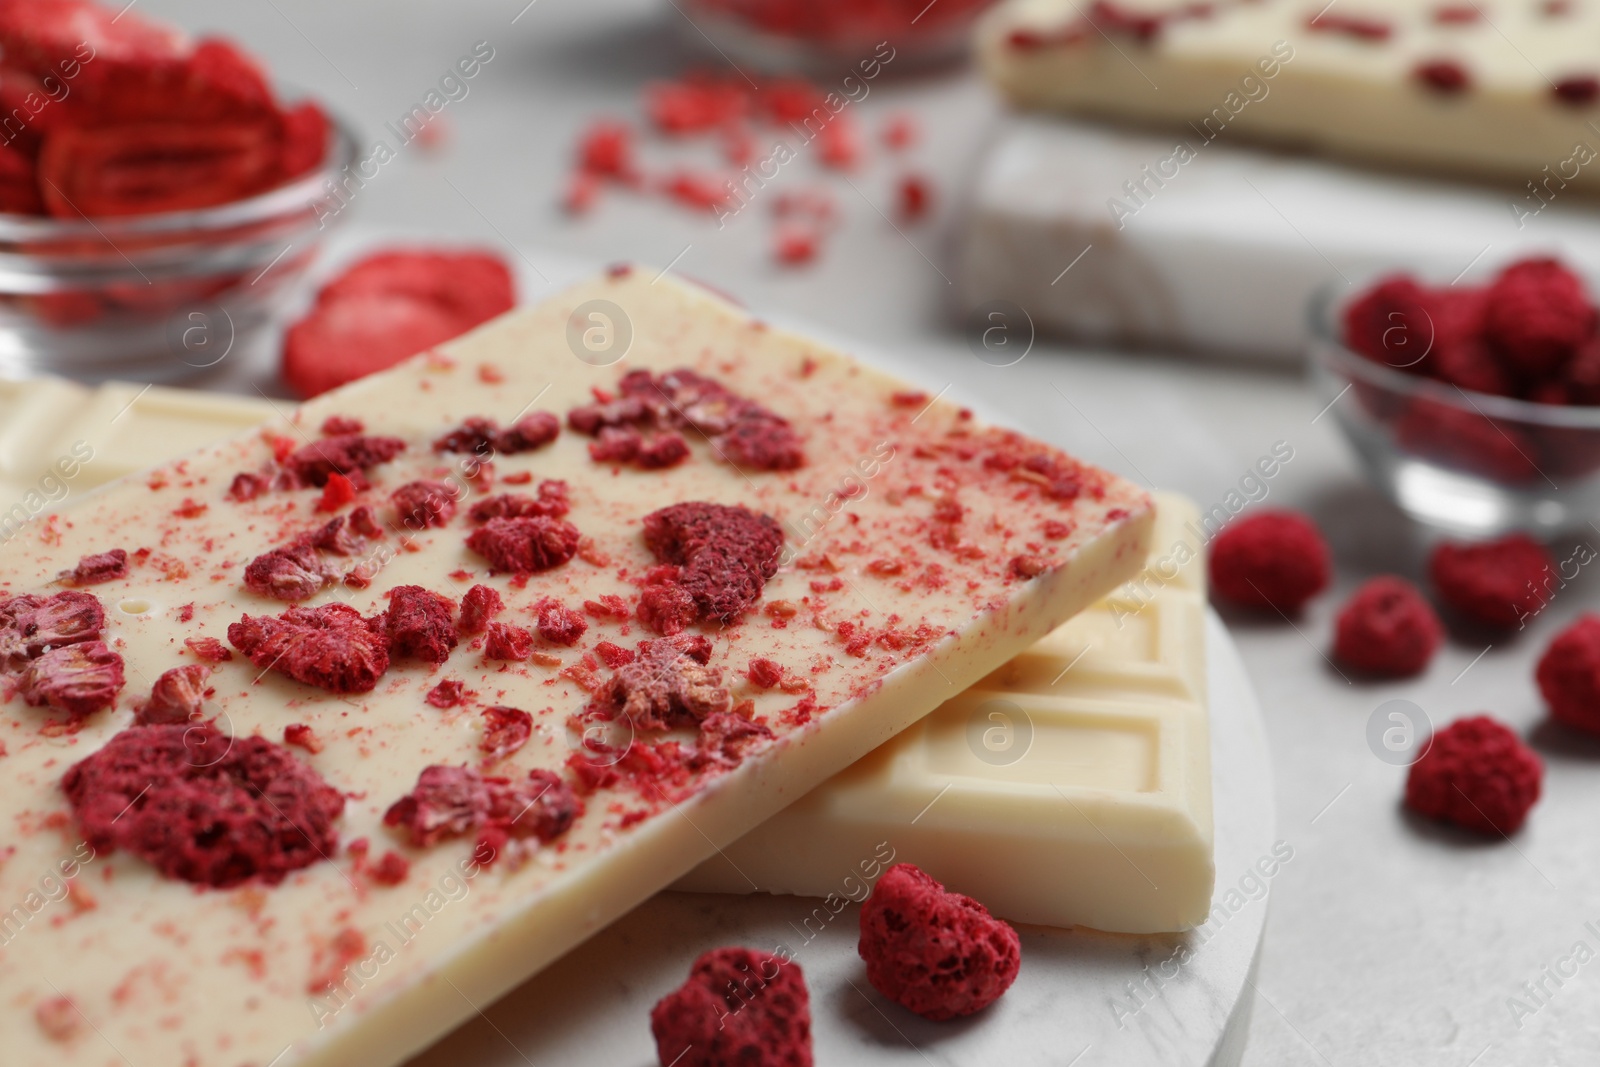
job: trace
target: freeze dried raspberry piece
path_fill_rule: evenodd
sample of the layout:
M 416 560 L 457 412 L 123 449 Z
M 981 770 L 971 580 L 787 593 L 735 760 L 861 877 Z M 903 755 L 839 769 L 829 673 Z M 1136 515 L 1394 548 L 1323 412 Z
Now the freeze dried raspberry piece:
M 722 684 L 721 668 L 709 666 L 711 646 L 705 638 L 683 636 L 640 642 L 637 659 L 616 669 L 596 693 L 588 708 L 604 717 L 626 717 L 638 730 L 663 730 L 682 725 L 694 725 L 715 714 L 731 710 L 733 700 Z
M 47 649 L 99 639 L 105 627 L 104 610 L 98 598 L 91 594 L 74 591 L 61 591 L 46 598 L 25 594 L 0 602 L 0 649 L 11 655 L 38 656 Z
M 195 656 L 205 662 L 212 663 L 219 663 L 228 661 L 232 659 L 232 652 L 214 637 L 203 637 L 185 638 L 184 644 Z
M 732 946 L 710 951 L 696 959 L 684 984 L 660 1000 L 651 1011 L 651 1027 L 661 1067 L 813 1067 L 809 996 L 800 965 L 790 958 Z
M 444 527 L 454 515 L 457 507 L 454 491 L 450 487 L 436 481 L 418 480 L 406 484 L 395 490 L 390 499 L 395 507 L 400 524 L 409 530 L 418 530 L 433 526 Z
M 782 680 L 782 670 L 780 665 L 771 659 L 757 657 L 750 661 L 747 668 L 747 676 L 752 685 L 762 689 L 771 689 L 777 687 Z
M 292 607 L 276 617 L 246 615 L 227 629 L 230 643 L 262 670 L 272 669 L 296 681 L 336 693 L 359 693 L 371 691 L 390 664 L 386 641 L 355 609 L 343 604 L 330 604 L 314 608 Z
M 227 492 L 227 497 L 236 502 L 245 502 L 253 500 L 267 492 L 271 487 L 271 479 L 265 475 L 249 472 L 240 472 L 235 475 Z
M 495 705 L 485 709 L 482 713 L 485 723 L 485 731 L 480 743 L 480 748 L 485 754 L 486 762 L 496 762 L 517 751 L 527 743 L 532 734 L 532 716 L 526 711 L 512 707 Z
M 486 251 L 449 253 L 420 250 L 392 250 L 374 254 L 354 265 L 319 293 L 312 312 L 287 331 L 283 355 L 283 377 L 301 396 L 311 396 L 391 366 L 408 357 L 452 339 L 515 306 L 514 283 L 502 257 Z
M 490 622 L 487 626 L 484 648 L 484 656 L 489 659 L 524 662 L 532 656 L 533 636 L 530 631 L 514 624 L 495 622 Z
M 340 510 L 354 499 L 357 491 L 353 482 L 342 474 L 334 473 L 329 475 L 315 509 L 319 512 L 331 512 Z
M 547 844 L 566 832 L 583 807 L 571 788 L 550 771 L 533 769 L 524 782 L 485 776 L 473 769 L 435 765 L 424 768 L 413 791 L 394 803 L 384 815 L 384 825 L 402 829 L 411 845 L 425 848 L 446 839 L 492 828 L 516 839 L 536 838 Z
M 559 435 L 561 427 L 560 420 L 552 413 L 539 411 L 530 413 L 522 417 L 509 428 L 496 434 L 491 441 L 495 451 L 502 454 L 518 454 L 537 450 L 555 441 Z
M 633 132 L 626 124 L 612 121 L 597 121 L 588 126 L 582 133 L 577 150 L 578 163 L 581 173 L 613 179 L 628 184 L 638 181 L 638 169 L 633 157 Z
M 1335 657 L 1349 667 L 1375 675 L 1401 677 L 1414 675 L 1424 670 L 1442 640 L 1443 628 L 1432 608 L 1413 584 L 1395 576 L 1380 576 L 1367 581 L 1352 596 L 1340 613 L 1336 624 Z
M 86 838 L 98 850 L 121 849 L 142 858 L 169 877 L 222 889 L 253 880 L 274 885 L 292 871 L 310 866 L 334 852 L 339 842 L 333 824 L 343 810 L 344 796 L 283 747 L 259 737 L 228 737 L 207 723 L 135 726 L 115 735 L 104 748 L 69 768 L 61 783 Z
M 95 640 L 51 648 L 30 660 L 17 682 L 16 690 L 31 707 L 47 706 L 67 712 L 77 718 L 85 717 L 112 704 L 125 681 L 123 658 L 100 641 Z
M 283 733 L 284 744 L 299 748 L 312 754 L 317 754 L 324 750 L 324 744 L 309 725 L 302 723 L 294 723 L 285 725 Z
M 153 684 L 150 696 L 135 708 L 135 722 L 139 725 L 186 723 L 200 716 L 209 687 L 211 668 L 204 664 L 188 664 L 164 671 Z
M 366 548 L 366 540 L 354 530 L 358 518 L 365 518 L 360 513 L 367 509 L 358 509 L 347 516 L 337 516 L 302 538 L 300 543 L 343 557 L 353 556 Z M 329 485 L 335 484 L 331 478 Z M 370 510 L 365 515 L 370 516 Z
M 1423 755 L 1410 767 L 1404 803 L 1416 812 L 1486 835 L 1510 835 L 1520 828 L 1540 795 L 1543 769 L 1540 759 L 1509 729 L 1486 715 L 1464 718 L 1433 734 Z
M 273 549 L 257 557 L 247 565 L 244 574 L 244 585 L 257 594 L 282 601 L 293 602 L 308 599 L 336 580 L 336 573 L 321 558 L 309 542 L 299 541 L 293 544 Z
M 1268 510 L 1236 520 L 1219 532 L 1212 546 L 1209 569 L 1216 593 L 1224 599 L 1245 607 L 1276 609 L 1288 613 L 1296 611 L 1327 586 L 1330 576 L 1330 552 L 1315 524 L 1298 513 L 1282 510 Z
M 1589 613 L 1580 617 L 1553 640 L 1537 664 L 1536 681 L 1554 719 L 1589 733 L 1600 734 L 1600 615 Z
M 458 427 L 437 438 L 432 445 L 434 451 L 444 453 L 486 454 L 491 451 L 494 438 L 499 431 L 497 423 L 490 419 L 479 417 L 469 417 Z
M 644 541 L 660 562 L 682 567 L 679 584 L 693 598 L 698 619 L 733 623 L 760 597 L 765 584 L 776 572 L 784 536 L 775 520 L 742 507 L 689 501 L 660 509 L 644 517 Z
M 565 481 L 546 481 L 540 485 L 537 498 L 521 494 L 500 494 L 488 497 L 475 503 L 469 511 L 469 518 L 476 523 L 484 523 L 496 518 L 510 518 L 540 516 L 558 518 L 568 513 L 571 507 Z
M 96 584 L 128 577 L 127 552 L 119 547 L 104 553 L 93 554 L 83 557 L 71 571 L 64 572 L 63 577 L 77 586 Z
M 487 560 L 495 570 L 517 574 L 544 572 L 567 562 L 576 554 L 581 535 L 576 527 L 565 520 L 542 516 L 491 519 L 467 538 L 467 546 Z
M 304 483 L 315 486 L 324 486 L 332 474 L 337 473 L 349 478 L 358 487 L 365 487 L 367 470 L 389 462 L 406 450 L 406 443 L 399 438 L 351 433 L 331 436 L 302 445 L 285 458 L 285 466 Z
M 382 624 L 390 656 L 394 658 L 411 657 L 424 660 L 437 667 L 444 662 L 459 641 L 452 620 L 454 605 L 448 598 L 417 585 L 401 585 L 390 591 L 390 607 L 382 616 Z
M 586 631 L 588 624 L 580 612 L 565 607 L 553 599 L 546 599 L 537 605 L 537 630 L 540 636 L 553 644 L 569 647 L 576 645 Z
M 1493 541 L 1471 544 L 1441 542 L 1430 555 L 1429 574 L 1442 601 L 1466 618 L 1490 627 L 1510 629 L 1541 609 L 1547 583 L 1554 579 L 1556 565 L 1544 547 L 1527 535 L 1518 533 Z
M 1595 312 L 1580 278 L 1553 259 L 1530 259 L 1515 263 L 1503 270 L 1489 290 L 1485 324 L 1487 336 L 1498 352 L 1529 378 L 1555 373 L 1577 346 L 1594 334 Z
M 1013 927 L 993 917 L 981 903 L 951 891 L 911 864 L 899 864 L 886 871 L 861 909 L 858 953 L 866 963 L 868 980 L 881 994 L 920 1015 L 937 1022 L 972 1014 L 992 1004 L 1010 987 L 1020 968 L 1020 941 Z
M 352 416 L 337 414 L 325 417 L 318 430 L 324 436 L 336 436 L 350 434 L 362 434 L 365 430 L 365 424 L 362 419 Z
M 699 734 L 688 765 L 694 769 L 712 766 L 728 769 L 738 766 L 748 751 L 760 743 L 771 740 L 774 735 L 769 727 L 735 712 L 721 712 L 709 716 L 700 723 Z
M 465 685 L 460 679 L 446 679 L 435 685 L 428 693 L 425 698 L 426 702 L 433 707 L 444 709 L 456 707 L 463 702 L 465 695 Z
M 470 635 L 482 633 L 491 619 L 503 610 L 504 603 L 497 591 L 490 587 L 479 584 L 471 587 L 463 598 L 459 618 L 459 627 L 462 633 Z

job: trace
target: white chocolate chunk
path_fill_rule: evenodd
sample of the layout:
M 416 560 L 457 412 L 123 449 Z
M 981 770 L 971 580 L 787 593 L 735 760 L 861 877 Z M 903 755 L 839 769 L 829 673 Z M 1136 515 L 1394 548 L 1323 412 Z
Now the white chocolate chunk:
M 1080 925 L 1113 932 L 1150 933 L 1187 930 L 1207 920 L 1214 881 L 1210 756 L 1206 701 L 1203 552 L 1189 526 L 1199 516 L 1191 501 L 1158 493 L 1158 517 L 1148 565 L 1140 576 L 704 864 L 674 887 L 694 891 L 749 893 L 755 889 L 825 898 L 862 900 L 875 877 L 891 862 L 910 862 L 1009 920 L 1061 927 Z
M 908 387 L 803 339 L 770 329 L 700 289 L 646 274 L 605 278 L 493 323 L 444 349 L 310 402 L 297 416 L 107 487 L 57 514 L 38 518 L 0 549 L 0 580 L 8 593 L 43 593 L 82 557 L 120 546 L 130 553 L 129 577 L 88 588 L 108 607 L 107 643 L 126 659 L 128 682 L 114 708 L 91 714 L 74 733 L 60 715 L 11 699 L 0 714 L 0 1023 L 7 1067 L 192 1063 L 195 1067 L 393 1065 L 821 782 L 1007 660 L 1135 573 L 1147 549 L 1153 510 L 1145 493 L 1103 472 L 1073 467 L 1084 491 L 1074 500 L 1048 498 L 1037 471 L 989 464 L 1002 442 L 950 403 L 905 395 Z M 326 589 L 311 605 L 343 600 L 370 618 L 393 587 L 413 583 L 458 599 L 475 582 L 495 587 L 508 605 L 503 619 L 532 629 L 535 602 L 550 596 L 571 607 L 609 593 L 637 603 L 640 578 L 655 562 L 639 535 L 644 514 L 683 500 L 741 504 L 782 521 L 793 553 L 741 623 L 701 629 L 732 698 L 773 731 L 736 765 L 671 774 L 672 752 L 641 731 L 630 751 L 653 752 L 669 765 L 596 791 L 571 829 L 531 857 L 506 851 L 490 868 L 473 863 L 471 835 L 415 849 L 381 821 L 428 765 L 480 766 L 484 707 L 509 704 L 532 714 L 532 740 L 491 769 L 513 779 L 543 768 L 563 775 L 584 741 L 568 721 L 609 672 L 595 657 L 602 640 L 631 650 L 647 633 L 638 622 L 593 617 L 575 649 L 538 640 L 536 661 L 490 661 L 465 638 L 441 667 L 398 659 L 370 693 L 339 696 L 257 668 L 237 653 L 212 674 L 207 710 L 230 733 L 282 740 L 286 725 L 307 725 L 321 751 L 291 751 L 348 798 L 337 826 L 341 850 L 275 884 L 200 890 L 125 852 L 88 854 L 60 787 L 62 774 L 131 724 L 133 707 L 165 669 L 195 662 L 183 639 L 223 636 L 240 615 L 277 615 L 285 606 L 244 590 L 240 574 L 251 559 L 324 522 L 319 489 L 274 490 L 244 504 L 226 498 L 233 475 L 271 465 L 273 433 L 300 446 L 332 415 L 352 416 L 409 444 L 356 498 L 392 523 L 391 490 L 423 476 L 466 486 L 455 456 L 432 453 L 428 443 L 473 415 L 508 423 L 529 407 L 565 415 L 632 370 L 664 371 L 689 365 L 790 420 L 805 441 L 806 466 L 782 473 L 735 469 L 693 433 L 687 462 L 662 472 L 592 462 L 586 438 L 568 430 L 542 451 L 494 457 L 495 491 L 532 492 L 541 478 L 571 484 L 571 520 L 589 540 L 578 558 L 517 583 L 465 547 L 473 487 L 450 524 L 381 537 L 370 587 Z M 626 359 L 601 368 L 574 355 L 572 312 L 596 299 L 632 328 Z M 365 837 L 370 863 L 391 849 L 411 861 L 400 885 L 379 885 L 343 846 Z M 473 697 L 456 709 L 429 707 L 423 696 L 441 679 L 460 679 Z M 777 662 L 791 689 L 757 689 L 743 677 L 753 657 Z M 949 492 L 964 510 L 953 536 L 933 538 L 935 504 Z M 119 421 L 90 437 L 97 454 L 115 452 Z M 1005 447 L 1048 457 L 1045 447 L 1013 437 Z
M 1595 121 L 1600 115 L 1600 5 L 1588 0 L 1337 0 L 1233 0 L 1207 5 L 1184 0 L 1114 0 L 1098 4 L 1068 0 L 1007 0 L 984 18 L 978 45 L 986 74 L 1018 105 L 1126 120 L 1171 123 L 1190 160 L 1216 139 L 1253 138 L 1460 175 L 1484 175 L 1543 185 L 1565 163 L 1541 197 L 1549 199 L 1568 186 L 1600 188 Z M 1136 173 L 1127 177 L 1152 192 L 1177 173 L 1185 158 L 1155 179 Z M 1151 16 L 1162 22 L 1143 39 L 1127 22 Z

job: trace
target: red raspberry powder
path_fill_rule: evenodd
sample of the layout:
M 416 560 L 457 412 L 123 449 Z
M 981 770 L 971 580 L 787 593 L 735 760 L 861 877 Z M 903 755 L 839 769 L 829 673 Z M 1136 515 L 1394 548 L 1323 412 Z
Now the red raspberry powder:
M 651 1025 L 661 1067 L 813 1067 L 809 998 L 801 967 L 791 959 L 744 948 L 731 947 L 708 951 L 695 961 L 686 982 L 656 1004 L 651 1013 Z
M 1440 543 L 1433 552 L 1429 564 L 1430 576 L 1443 602 L 1468 619 L 1491 627 L 1511 629 L 1543 607 L 1543 593 L 1556 568 L 1547 551 L 1534 539 L 1519 532 L 1495 541 L 1472 544 Z
M 1536 680 L 1554 718 L 1570 726 L 1600 735 L 1600 616 L 1590 613 L 1580 617 L 1554 639 L 1538 663 Z
M 1336 626 L 1335 656 L 1348 667 L 1371 674 L 1392 677 L 1412 676 L 1424 670 L 1442 640 L 1443 628 L 1432 608 L 1413 584 L 1395 576 L 1381 576 L 1369 580 L 1358 589 L 1341 611 Z
M 1405 797 L 1406 805 L 1419 813 L 1487 835 L 1515 833 L 1540 795 L 1543 767 L 1537 756 L 1509 729 L 1486 715 L 1463 718 L 1434 734 L 1424 755 L 1411 766 Z
M 1210 559 L 1211 578 L 1217 595 L 1240 606 L 1277 609 L 1292 614 L 1328 585 L 1331 570 L 1329 549 L 1314 523 L 1296 512 L 1274 510 L 1260 512 L 1229 524 L 1213 541 Z
M 259 737 L 228 737 L 207 724 L 134 726 L 112 737 L 104 748 L 69 768 L 61 783 L 87 840 L 99 850 L 123 849 L 146 860 L 169 877 L 220 888 L 255 880 L 271 884 L 336 852 L 339 843 L 333 824 L 344 807 L 344 796 L 280 745 Z
M 868 979 L 879 992 L 917 1014 L 938 1021 L 973 1014 L 994 1003 L 1014 982 L 1020 966 L 1020 941 L 1013 927 L 993 917 L 979 902 L 948 890 L 913 864 L 897 864 L 882 876 L 861 911 L 858 953 L 866 963 Z

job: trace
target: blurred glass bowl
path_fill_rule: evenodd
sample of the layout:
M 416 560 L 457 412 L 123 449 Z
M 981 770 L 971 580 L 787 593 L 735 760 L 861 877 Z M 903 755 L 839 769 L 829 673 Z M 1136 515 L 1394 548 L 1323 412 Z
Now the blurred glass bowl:
M 738 61 L 772 73 L 832 74 L 840 65 L 853 66 L 875 58 L 897 70 L 943 64 L 962 58 L 969 49 L 973 23 L 995 0 L 797 0 L 684 0 L 682 9 L 691 25 L 686 33 L 698 43 L 708 40 L 720 51 Z M 878 46 L 886 41 L 894 52 L 878 55 Z
M 1543 536 L 1580 527 L 1600 516 L 1600 408 L 1551 405 L 1474 392 L 1377 363 L 1347 348 L 1342 341 L 1343 308 L 1377 277 L 1349 287 L 1342 284 L 1322 290 L 1312 302 L 1310 364 L 1318 393 L 1349 439 L 1371 479 L 1415 520 L 1460 534 L 1488 536 L 1516 529 Z
M 330 144 L 322 166 L 289 183 L 254 197 L 206 209 L 128 217 L 74 220 L 0 214 L 0 377 L 53 373 L 91 381 L 115 378 L 165 382 L 192 376 L 219 364 L 230 352 L 242 350 L 272 319 L 319 249 L 330 223 L 343 215 L 328 194 L 328 182 L 338 184 L 346 167 L 355 161 L 356 142 L 348 128 L 336 120 L 330 124 Z

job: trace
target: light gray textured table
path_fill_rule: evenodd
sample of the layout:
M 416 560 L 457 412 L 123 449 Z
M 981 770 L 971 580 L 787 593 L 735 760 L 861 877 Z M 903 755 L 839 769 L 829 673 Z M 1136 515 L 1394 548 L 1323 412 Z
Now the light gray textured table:
M 845 202 L 848 224 L 815 268 L 794 274 L 771 265 L 765 212 L 747 211 L 726 228 L 657 205 L 619 200 L 574 223 L 555 210 L 576 129 L 597 112 L 632 114 L 641 81 L 678 72 L 688 59 L 671 6 L 652 0 L 412 0 L 408 2 L 282 0 L 225 6 L 195 0 L 144 0 L 138 10 L 238 36 L 267 57 L 284 79 L 315 88 L 376 135 L 410 108 L 475 41 L 489 40 L 497 54 L 464 99 L 446 109 L 454 140 L 437 156 L 406 151 L 362 191 L 351 212 L 364 225 L 497 239 L 590 260 L 669 261 L 760 308 L 815 322 L 894 356 L 898 368 L 1124 474 L 1217 503 L 1276 441 L 1289 442 L 1295 457 L 1271 483 L 1267 502 L 1307 508 L 1325 524 L 1340 562 L 1340 585 L 1293 628 L 1278 621 L 1229 620 L 1261 697 L 1276 764 L 1279 834 L 1293 844 L 1296 858 L 1277 875 L 1247 1063 L 1259 1067 L 1305 1064 L 1388 1064 L 1429 1067 L 1594 1063 L 1600 1020 L 1590 966 L 1533 997 L 1523 987 L 1566 958 L 1579 940 L 1600 948 L 1585 921 L 1600 918 L 1600 895 L 1585 890 L 1600 874 L 1593 812 L 1600 808 L 1600 746 L 1545 725 L 1530 667 L 1551 632 L 1597 599 L 1592 575 L 1581 575 L 1519 639 L 1492 647 L 1454 641 L 1422 680 L 1398 686 L 1349 685 L 1322 657 L 1338 595 L 1375 570 L 1416 570 L 1421 539 L 1360 481 L 1334 426 L 1296 373 L 1159 355 L 1070 350 L 1039 344 L 1023 362 L 1003 370 L 978 363 L 945 313 L 951 291 L 940 271 L 957 185 L 981 150 L 998 105 L 969 75 L 879 83 L 860 113 L 871 120 L 898 106 L 922 114 L 927 137 L 914 158 L 940 181 L 940 218 L 904 239 L 865 201 L 888 206 L 892 169 L 873 169 L 857 181 L 863 198 Z M 1369 715 L 1392 696 L 1414 700 L 1437 722 L 1489 708 L 1528 734 L 1547 760 L 1546 796 L 1514 843 L 1473 844 L 1413 822 L 1397 806 L 1405 772 L 1376 759 L 1365 740 Z M 239 388 L 251 369 L 240 365 L 217 382 Z

